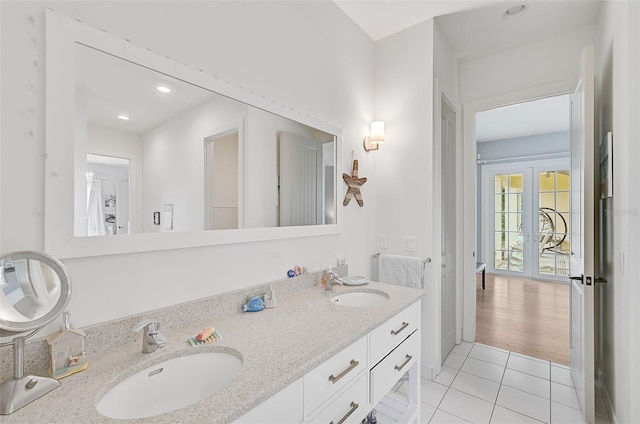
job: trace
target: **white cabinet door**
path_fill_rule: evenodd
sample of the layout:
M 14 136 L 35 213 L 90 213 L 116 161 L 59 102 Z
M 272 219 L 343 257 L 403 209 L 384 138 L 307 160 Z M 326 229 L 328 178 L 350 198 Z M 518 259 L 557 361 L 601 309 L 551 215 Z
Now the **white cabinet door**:
M 234 422 L 234 424 L 298 424 L 302 422 L 303 418 L 303 379 L 301 378 L 295 382 L 262 403 L 250 411 Z

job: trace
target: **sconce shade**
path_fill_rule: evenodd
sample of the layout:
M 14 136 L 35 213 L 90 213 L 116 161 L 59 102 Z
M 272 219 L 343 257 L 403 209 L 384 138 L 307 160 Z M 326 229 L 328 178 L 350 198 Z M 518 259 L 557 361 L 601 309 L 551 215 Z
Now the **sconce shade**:
M 383 143 L 385 139 L 384 132 L 384 121 L 373 121 L 370 125 L 370 135 L 366 137 L 363 142 L 364 147 L 365 151 L 375 150 L 379 150 L 379 144 Z
M 384 122 L 382 121 L 373 121 L 371 124 L 370 139 L 375 143 L 380 143 L 384 142 L 385 138 L 384 129 Z

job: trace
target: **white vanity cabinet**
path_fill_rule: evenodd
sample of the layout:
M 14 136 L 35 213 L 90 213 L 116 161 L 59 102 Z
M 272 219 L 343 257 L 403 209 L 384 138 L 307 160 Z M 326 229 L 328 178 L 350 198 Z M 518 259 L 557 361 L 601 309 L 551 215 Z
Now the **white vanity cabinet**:
M 303 378 L 300 378 L 244 415 L 233 423 L 236 424 L 298 424 L 302 422 L 304 417 L 303 404 Z
M 267 400 L 240 418 L 234 424 L 298 423 L 321 424 L 359 424 L 375 407 L 379 424 L 395 422 L 413 424 L 419 422 L 420 408 L 420 376 L 419 361 L 421 350 L 420 321 L 420 302 L 416 302 L 357 341 L 309 372 L 302 378 Z M 390 389 L 407 374 L 404 391 L 409 396 L 399 395 Z

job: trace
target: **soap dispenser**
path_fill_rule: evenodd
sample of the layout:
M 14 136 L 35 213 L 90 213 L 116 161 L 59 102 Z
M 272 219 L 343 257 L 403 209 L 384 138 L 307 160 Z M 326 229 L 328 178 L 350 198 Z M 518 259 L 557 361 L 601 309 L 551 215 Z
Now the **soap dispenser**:
M 64 311 L 63 318 L 63 324 L 60 331 L 51 335 L 46 339 L 49 347 L 49 360 L 50 364 L 49 373 L 51 377 L 58 379 L 63 378 L 75 373 L 82 371 L 88 367 L 88 363 L 86 359 L 84 340 L 86 335 L 81 329 L 73 329 L 70 320 L 70 314 Z

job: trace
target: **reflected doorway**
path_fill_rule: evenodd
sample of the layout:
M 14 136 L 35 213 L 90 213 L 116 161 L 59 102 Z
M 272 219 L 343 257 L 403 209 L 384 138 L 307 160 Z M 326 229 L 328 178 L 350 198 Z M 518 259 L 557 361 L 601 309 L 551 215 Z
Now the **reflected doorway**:
M 220 132 L 205 139 L 205 230 L 239 229 L 239 223 L 239 127 L 226 131 Z
M 86 235 L 90 236 L 130 234 L 130 159 L 94 154 L 87 154 L 87 193 L 86 214 L 87 218 L 86 229 Z

